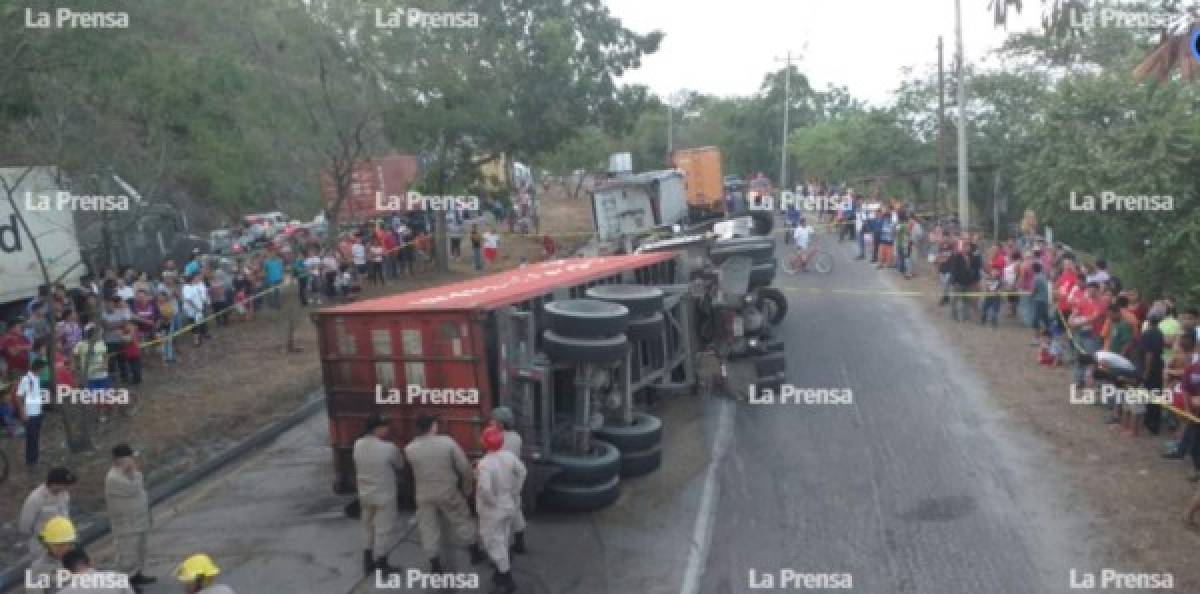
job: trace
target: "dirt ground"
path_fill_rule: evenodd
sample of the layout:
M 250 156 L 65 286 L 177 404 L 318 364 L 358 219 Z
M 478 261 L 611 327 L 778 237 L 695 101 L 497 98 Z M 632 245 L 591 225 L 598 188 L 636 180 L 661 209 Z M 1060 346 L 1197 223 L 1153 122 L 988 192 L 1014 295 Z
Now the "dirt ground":
M 922 301 L 922 308 L 932 322 L 988 383 L 992 397 L 1016 420 L 1049 445 L 1065 470 L 1072 501 L 1079 501 L 1095 512 L 1098 532 L 1109 534 L 1117 549 L 1112 559 L 1104 560 L 1117 570 L 1173 574 L 1177 592 L 1200 592 L 1200 564 L 1195 563 L 1195 551 L 1200 542 L 1200 533 L 1182 524 L 1183 511 L 1198 488 L 1187 480 L 1191 471 L 1191 460 L 1162 460 L 1164 442 L 1178 436 L 1140 434 L 1137 438 L 1126 437 L 1105 421 L 1109 412 L 1098 406 L 1070 403 L 1070 367 L 1052 368 L 1037 365 L 1032 331 L 1024 327 L 1018 318 L 1002 318 L 999 329 L 978 325 L 978 313 L 972 322 L 955 322 L 949 318 L 949 307 L 939 307 L 936 271 L 923 264 L 920 277 L 907 281 L 895 276 L 897 287 L 930 292 Z
M 92 434 L 95 450 L 77 455 L 67 452 L 60 414 L 47 415 L 42 440 L 42 463 L 35 475 L 26 473 L 23 462 L 24 440 L 0 436 L 0 444 L 11 465 L 9 479 L 0 485 L 0 568 L 12 563 L 25 553 L 25 538 L 16 534 L 16 519 L 25 496 L 42 480 L 49 466 L 67 465 L 80 477 L 72 492 L 72 516 L 84 527 L 103 509 L 103 484 L 112 445 L 127 441 L 139 452 L 148 483 L 155 484 L 171 478 L 222 452 L 272 421 L 284 417 L 306 402 L 321 385 L 315 330 L 308 317 L 313 308 L 298 309 L 293 286 L 284 291 L 285 307 L 279 311 L 267 309 L 249 321 L 232 321 L 228 327 L 213 327 L 211 342 L 193 348 L 190 336 L 178 339 L 180 363 L 166 368 L 157 353 L 145 354 L 143 384 L 130 388 L 132 406 L 113 415 Z M 586 201 L 566 198 L 555 188 L 542 194 L 542 232 L 557 238 L 560 256 L 569 254 L 586 240 L 591 224 Z M 469 248 L 460 260 L 452 261 L 450 273 L 427 273 L 400 279 L 380 288 L 367 287 L 359 299 L 436 286 L 479 274 L 471 269 Z M 524 256 L 530 263 L 544 260 L 541 236 L 502 235 L 498 261 L 484 273 L 516 268 Z M 299 310 L 295 340 L 300 353 L 286 353 L 284 347 L 289 311 Z

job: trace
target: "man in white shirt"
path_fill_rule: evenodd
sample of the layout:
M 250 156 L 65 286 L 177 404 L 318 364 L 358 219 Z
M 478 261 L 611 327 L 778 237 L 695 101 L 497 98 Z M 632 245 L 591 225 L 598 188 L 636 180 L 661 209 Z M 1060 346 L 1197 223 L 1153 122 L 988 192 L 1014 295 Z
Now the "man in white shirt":
M 40 441 L 40 432 L 42 417 L 42 405 L 46 396 L 43 392 L 40 382 L 39 374 L 46 366 L 45 360 L 37 359 L 32 363 L 28 372 L 21 379 L 17 389 L 17 397 L 22 406 L 21 417 L 25 427 L 25 436 L 26 444 L 25 459 L 27 467 L 31 469 L 37 465 L 39 457 Z
M 206 336 L 206 327 L 202 321 L 205 316 L 205 311 L 209 301 L 208 289 L 201 277 L 197 275 L 191 278 L 189 282 L 182 288 L 183 309 L 188 322 L 196 325 L 193 329 L 194 343 L 199 346 L 201 338 Z
M 44 527 L 54 517 L 70 518 L 70 502 L 69 487 L 76 482 L 76 478 L 66 467 L 55 467 L 49 471 L 45 482 L 34 489 L 27 497 L 22 506 L 17 525 L 18 531 L 29 536 L 29 548 L 38 560 L 44 560 L 49 554 L 40 538 Z
M 366 276 L 367 270 L 367 252 L 360 235 L 356 235 L 351 248 L 351 252 L 352 262 L 355 268 L 356 273 L 360 278 Z
M 810 240 L 813 234 L 813 229 L 808 224 L 806 218 L 801 218 L 798 224 L 792 233 L 793 241 L 803 266 L 807 266 L 809 255 Z

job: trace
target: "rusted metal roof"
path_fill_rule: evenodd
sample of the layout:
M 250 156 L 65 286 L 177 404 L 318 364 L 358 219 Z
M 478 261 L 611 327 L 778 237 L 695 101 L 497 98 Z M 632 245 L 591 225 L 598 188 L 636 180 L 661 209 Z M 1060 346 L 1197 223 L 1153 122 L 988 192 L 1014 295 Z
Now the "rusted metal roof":
M 667 261 L 675 255 L 671 251 L 639 254 L 565 259 L 532 264 L 526 267 L 466 280 L 451 284 L 348 304 L 322 310 L 317 315 L 429 311 L 489 310 L 519 302 L 548 293 L 557 288 L 575 286 L 622 272 Z

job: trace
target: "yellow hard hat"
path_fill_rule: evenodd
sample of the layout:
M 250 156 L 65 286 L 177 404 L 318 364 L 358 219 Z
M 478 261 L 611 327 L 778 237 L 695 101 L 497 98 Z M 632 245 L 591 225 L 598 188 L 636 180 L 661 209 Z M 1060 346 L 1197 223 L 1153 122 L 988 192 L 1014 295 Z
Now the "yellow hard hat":
M 216 577 L 220 572 L 219 568 L 207 554 L 195 554 L 183 561 L 175 570 L 175 577 L 182 582 L 192 582 L 201 577 Z
M 40 537 L 43 542 L 47 544 L 65 544 L 74 543 L 77 539 L 76 529 L 73 524 L 68 518 L 60 516 L 55 516 L 48 520 L 41 530 Z

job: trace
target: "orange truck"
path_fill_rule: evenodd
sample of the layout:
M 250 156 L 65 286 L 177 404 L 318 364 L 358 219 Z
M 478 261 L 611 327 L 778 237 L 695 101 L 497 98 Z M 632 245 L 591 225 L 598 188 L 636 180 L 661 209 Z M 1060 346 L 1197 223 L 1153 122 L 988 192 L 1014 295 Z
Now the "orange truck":
M 710 146 L 673 151 L 672 156 L 673 166 L 682 171 L 684 178 L 684 189 L 689 209 L 694 216 L 718 216 L 723 214 L 724 208 L 723 202 L 724 190 L 722 173 L 721 154 L 718 148 Z

